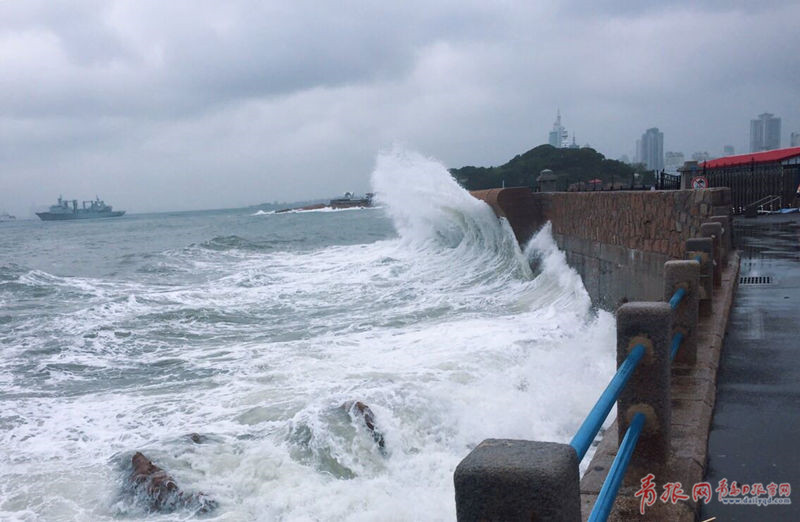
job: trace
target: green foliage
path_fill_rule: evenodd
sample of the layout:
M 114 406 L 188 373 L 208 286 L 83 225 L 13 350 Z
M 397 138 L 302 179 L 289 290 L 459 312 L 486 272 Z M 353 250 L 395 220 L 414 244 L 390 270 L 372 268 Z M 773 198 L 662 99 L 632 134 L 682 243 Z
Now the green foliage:
M 545 144 L 518 155 L 505 164 L 497 167 L 480 167 L 468 166 L 450 170 L 451 174 L 461 185 L 470 190 L 517 186 L 525 186 L 536 187 L 536 180 L 543 169 L 550 169 L 559 177 L 559 190 L 566 190 L 569 184 L 599 179 L 605 184 L 613 182 L 627 184 L 631 184 L 635 168 L 620 161 L 606 159 L 604 155 L 591 148 L 558 148 Z

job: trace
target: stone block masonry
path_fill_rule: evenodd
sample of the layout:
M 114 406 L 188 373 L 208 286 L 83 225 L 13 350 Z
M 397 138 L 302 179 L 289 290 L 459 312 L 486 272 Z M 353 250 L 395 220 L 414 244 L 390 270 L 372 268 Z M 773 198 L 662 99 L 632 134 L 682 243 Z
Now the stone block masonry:
M 569 192 L 536 193 L 525 187 L 472 191 L 474 196 L 487 202 L 499 216 L 508 220 L 519 242 L 523 244 L 547 222 L 551 222 L 553 235 L 560 249 L 564 251 L 568 262 L 581 276 L 594 305 L 612 311 L 625 302 L 637 300 L 655 301 L 663 297 L 663 265 L 667 260 L 684 258 L 685 240 L 701 235 L 701 225 L 724 207 L 729 199 L 729 189 L 721 188 L 698 190 L 665 191 Z

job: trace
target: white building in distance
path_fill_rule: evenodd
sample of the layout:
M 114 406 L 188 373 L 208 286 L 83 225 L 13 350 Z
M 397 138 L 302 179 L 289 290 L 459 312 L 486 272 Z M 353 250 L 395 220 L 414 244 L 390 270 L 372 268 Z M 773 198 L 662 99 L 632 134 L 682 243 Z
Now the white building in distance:
M 678 172 L 678 168 L 683 166 L 685 159 L 683 152 L 666 151 L 664 157 L 664 170 L 669 173 L 673 173 L 673 174 Z
M 568 133 L 565 127 L 562 125 L 561 120 L 560 109 L 557 112 L 557 117 L 549 134 L 548 143 L 554 147 L 559 148 L 568 148 L 570 145 Z

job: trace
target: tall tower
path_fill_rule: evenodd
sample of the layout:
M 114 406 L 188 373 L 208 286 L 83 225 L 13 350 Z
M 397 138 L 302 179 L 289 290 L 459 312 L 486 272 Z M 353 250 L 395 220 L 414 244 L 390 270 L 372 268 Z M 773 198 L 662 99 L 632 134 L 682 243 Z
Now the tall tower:
M 751 120 L 750 125 L 750 152 L 756 152 L 776 149 L 780 148 L 781 138 L 781 119 L 775 117 L 770 113 L 763 113 L 758 116 L 758 119 Z
M 639 161 L 645 164 L 649 170 L 655 170 L 659 171 L 664 169 L 663 133 L 657 128 L 651 128 L 646 130 L 639 141 Z
M 564 148 L 569 147 L 568 134 L 564 126 L 562 125 L 561 121 L 560 108 L 557 112 L 557 117 L 549 134 L 548 143 L 554 147 L 559 148 Z

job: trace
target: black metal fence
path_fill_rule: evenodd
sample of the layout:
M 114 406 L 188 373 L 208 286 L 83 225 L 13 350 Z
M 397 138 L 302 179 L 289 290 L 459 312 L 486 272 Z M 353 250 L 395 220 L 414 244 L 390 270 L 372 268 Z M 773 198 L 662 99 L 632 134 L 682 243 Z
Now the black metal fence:
M 634 190 L 638 191 L 647 190 L 680 190 L 681 180 L 681 176 L 660 171 L 647 174 L 648 177 L 652 176 L 652 182 L 644 183 L 632 178 L 629 182 L 615 181 L 605 183 L 598 179 L 594 181 L 573 183 L 566 188 L 567 191 L 574 192 L 599 191 L 627 191 Z
M 680 174 L 674 175 L 666 172 L 662 170 L 659 174 L 658 171 L 655 176 L 656 184 L 656 188 L 659 190 L 680 190 L 681 186 L 681 178 Z
M 704 174 L 708 180 L 710 187 L 729 187 L 731 191 L 731 205 L 733 214 L 753 213 L 759 210 L 765 210 L 774 211 L 793 204 L 800 171 L 797 167 L 785 167 L 778 163 L 758 164 L 751 164 L 704 170 Z
M 752 164 L 697 170 L 707 179 L 709 188 L 726 187 L 731 189 L 731 210 L 733 214 L 754 213 L 760 211 L 776 211 L 796 204 L 797 192 L 800 188 L 800 165 L 783 165 L 779 163 Z M 584 192 L 589 191 L 656 190 L 681 190 L 681 176 L 661 171 L 646 174 L 647 183 L 632 179 L 628 182 L 614 181 L 608 184 L 599 179 L 586 182 L 573 183 L 567 187 L 560 186 L 559 190 Z

